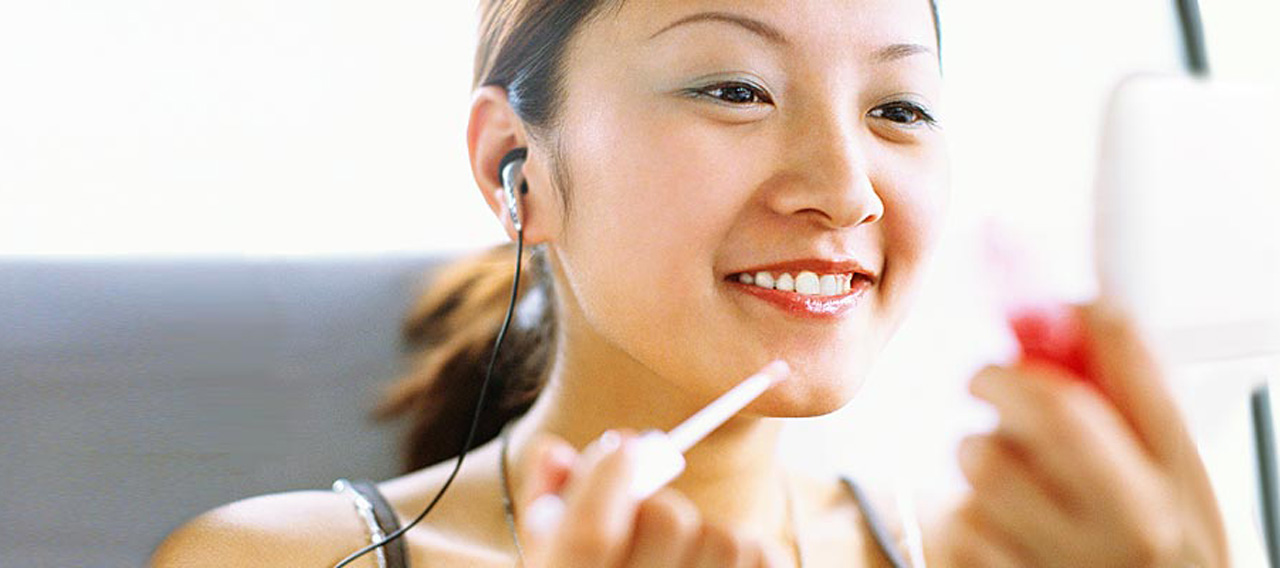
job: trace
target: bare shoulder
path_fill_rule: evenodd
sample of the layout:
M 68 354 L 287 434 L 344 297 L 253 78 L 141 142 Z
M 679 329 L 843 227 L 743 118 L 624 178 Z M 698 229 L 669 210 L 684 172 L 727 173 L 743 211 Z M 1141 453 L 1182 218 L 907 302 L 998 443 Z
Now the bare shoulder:
M 278 492 L 245 499 L 218 507 L 191 519 L 168 536 L 153 553 L 150 565 L 154 568 L 182 568 L 266 566 L 321 568 L 334 565 L 369 542 L 368 528 L 348 495 L 327 491 Z M 505 567 L 513 565 L 513 547 L 499 496 L 500 488 L 495 475 L 497 454 L 489 444 L 473 451 L 473 458 L 467 462 L 474 469 L 462 471 L 429 516 L 403 535 L 409 565 L 420 568 L 474 568 Z M 403 527 L 427 508 L 451 473 L 452 463 L 443 463 L 376 484 Z M 350 565 L 354 568 L 371 568 L 377 565 L 374 555 L 366 555 Z
M 363 526 L 348 497 L 329 491 L 292 491 L 252 497 L 224 505 L 206 512 L 190 520 L 171 533 L 154 551 L 150 564 L 154 568 L 197 568 L 207 566 L 332 566 L 351 552 L 366 544 Z M 353 566 L 374 566 L 370 562 Z

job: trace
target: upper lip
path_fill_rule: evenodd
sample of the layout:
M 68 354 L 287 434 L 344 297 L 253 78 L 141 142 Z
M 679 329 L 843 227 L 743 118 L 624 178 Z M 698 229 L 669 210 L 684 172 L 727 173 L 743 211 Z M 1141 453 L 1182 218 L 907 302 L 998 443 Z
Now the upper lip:
M 794 274 L 801 271 L 808 271 L 820 274 L 836 274 L 851 273 L 860 274 L 869 279 L 874 285 L 878 280 L 878 276 L 853 259 L 838 260 L 817 258 L 806 258 L 756 266 L 734 271 L 731 275 L 746 273 L 769 272 L 774 273 L 785 272 Z

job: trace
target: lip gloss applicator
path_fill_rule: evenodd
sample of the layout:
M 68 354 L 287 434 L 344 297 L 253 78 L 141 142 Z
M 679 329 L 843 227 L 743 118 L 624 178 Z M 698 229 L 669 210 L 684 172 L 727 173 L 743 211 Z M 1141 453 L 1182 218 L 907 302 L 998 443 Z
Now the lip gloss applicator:
M 635 441 L 637 468 L 630 487 L 630 494 L 638 500 L 645 499 L 679 475 L 685 468 L 684 453 L 774 385 L 786 379 L 790 372 L 789 364 L 782 360 L 775 360 L 710 403 L 670 431 L 646 430 Z

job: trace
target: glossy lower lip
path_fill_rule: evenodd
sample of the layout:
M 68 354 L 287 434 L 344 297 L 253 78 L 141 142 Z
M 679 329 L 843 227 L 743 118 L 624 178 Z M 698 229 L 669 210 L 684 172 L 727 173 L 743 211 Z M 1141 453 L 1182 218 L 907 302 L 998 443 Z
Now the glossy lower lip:
M 732 290 L 739 291 L 764 301 L 790 315 L 805 318 L 824 320 L 834 320 L 840 318 L 862 302 L 863 298 L 872 285 L 864 276 L 855 276 L 851 284 L 852 290 L 848 293 L 836 296 L 815 296 L 764 288 L 731 280 L 726 281 Z

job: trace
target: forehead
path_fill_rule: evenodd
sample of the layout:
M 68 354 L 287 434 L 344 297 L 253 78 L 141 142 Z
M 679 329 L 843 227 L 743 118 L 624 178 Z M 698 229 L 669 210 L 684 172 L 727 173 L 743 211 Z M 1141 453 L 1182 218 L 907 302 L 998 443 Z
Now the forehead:
M 594 27 L 597 39 L 616 50 L 644 48 L 667 42 L 691 41 L 710 33 L 717 34 L 736 27 L 735 33 L 754 36 L 769 48 L 795 56 L 819 54 L 825 57 L 845 56 L 867 59 L 884 54 L 883 48 L 897 44 L 922 46 L 933 52 L 937 46 L 929 0 L 619 0 Z

